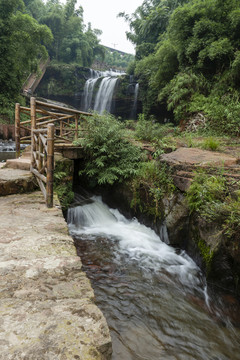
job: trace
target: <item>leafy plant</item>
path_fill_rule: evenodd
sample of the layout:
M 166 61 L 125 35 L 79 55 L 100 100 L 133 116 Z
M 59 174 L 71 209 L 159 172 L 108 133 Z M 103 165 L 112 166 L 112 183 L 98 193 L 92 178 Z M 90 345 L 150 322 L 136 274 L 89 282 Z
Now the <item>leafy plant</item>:
M 85 123 L 84 138 L 78 140 L 74 143 L 83 145 L 87 159 L 84 169 L 80 173 L 81 175 L 85 175 L 91 180 L 93 185 L 97 185 L 112 184 L 116 182 L 120 182 L 132 176 L 136 175 L 141 157 L 141 150 L 136 146 L 130 143 L 125 136 L 124 124 L 120 123 L 114 116 L 107 114 L 102 116 L 95 114 L 91 117 L 89 117 Z
M 144 114 L 139 114 L 138 119 L 137 125 L 136 126 L 135 137 L 140 140 L 148 141 L 152 142 L 156 142 L 160 139 L 161 139 L 168 134 L 168 133 L 173 131 L 173 126 L 174 125 L 170 124 L 163 125 L 156 122 L 155 118 L 151 115 L 147 120 Z
M 203 148 L 207 150 L 215 151 L 219 149 L 220 145 L 219 141 L 215 138 L 211 137 L 209 137 L 205 139 L 202 145 Z
M 187 193 L 188 204 L 191 212 L 197 212 L 202 217 L 208 221 L 218 221 L 222 226 L 223 231 L 226 236 L 240 240 L 240 194 L 237 190 L 233 196 L 228 188 L 226 181 L 222 175 L 212 175 L 202 172 L 196 174 L 194 179 Z M 234 184 L 237 185 L 239 190 L 239 184 Z
M 135 209 L 135 211 L 138 207 L 141 211 L 146 212 L 157 217 L 161 216 L 160 211 L 160 202 L 164 195 L 172 193 L 175 189 L 169 168 L 164 164 L 159 164 L 155 161 L 151 161 L 149 162 L 142 162 L 140 166 L 137 174 L 132 181 L 133 196 L 132 205 Z
M 226 187 L 224 178 L 221 176 L 209 175 L 203 172 L 198 172 L 195 176 L 193 181 L 187 193 L 187 198 L 190 212 L 196 211 L 204 216 L 210 215 L 213 208 L 215 209 L 216 206 L 223 201 L 226 193 Z
M 60 160 L 56 161 L 54 172 L 54 190 L 57 194 L 63 211 L 66 211 L 69 206 L 72 202 L 74 198 L 74 193 L 72 190 L 72 166 L 71 161 L 62 159 L 63 160 Z

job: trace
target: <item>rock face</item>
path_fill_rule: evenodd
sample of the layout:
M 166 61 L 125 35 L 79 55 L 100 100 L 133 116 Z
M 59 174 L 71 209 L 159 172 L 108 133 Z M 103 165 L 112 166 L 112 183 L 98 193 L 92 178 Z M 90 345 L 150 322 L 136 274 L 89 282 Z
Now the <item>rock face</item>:
M 161 155 L 160 161 L 165 162 L 173 169 L 173 178 L 174 184 L 181 192 L 186 192 L 190 186 L 194 175 L 192 172 L 198 168 L 206 168 L 211 167 L 216 169 L 219 168 L 228 168 L 231 174 L 224 174 L 236 180 L 240 180 L 240 176 L 239 173 L 240 169 L 239 165 L 239 161 L 236 157 L 223 153 L 204 150 L 197 148 L 186 148 L 182 147 L 173 152 L 166 154 Z
M 73 239 L 68 235 L 68 230 L 60 209 L 56 201 L 53 209 L 47 210 L 41 192 L 27 194 L 6 196 L 0 198 L 0 220 L 1 226 L 0 235 L 0 334 L 0 359 L 6 360 L 15 359 L 53 360 L 92 359 L 96 360 L 111 359 L 111 341 L 107 324 L 101 312 L 93 302 L 94 296 L 90 283 L 85 274 L 81 270 L 81 260 L 76 255 Z

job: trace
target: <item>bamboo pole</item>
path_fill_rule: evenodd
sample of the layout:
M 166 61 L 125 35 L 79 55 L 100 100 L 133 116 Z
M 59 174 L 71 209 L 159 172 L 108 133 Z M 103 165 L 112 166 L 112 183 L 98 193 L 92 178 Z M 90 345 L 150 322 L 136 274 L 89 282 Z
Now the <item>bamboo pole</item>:
M 78 136 L 78 126 L 79 116 L 77 115 L 75 115 L 75 131 L 74 140 L 77 140 Z
M 20 155 L 20 104 L 18 103 L 16 103 L 15 108 L 15 135 L 16 153 L 16 154 L 17 159 Z
M 88 116 L 92 116 L 92 114 L 90 113 L 84 112 L 69 108 L 67 108 L 53 104 L 49 103 L 47 103 L 37 100 L 37 104 L 44 107 L 48 107 L 54 109 L 60 110 L 65 112 L 69 112 L 75 114 L 80 114 Z
M 43 153 L 44 149 L 44 145 L 40 136 L 40 135 L 39 133 L 38 140 L 39 144 L 38 145 L 39 150 L 38 157 L 39 158 L 38 169 L 39 173 L 42 168 L 43 166 L 43 159 L 44 155 Z
M 31 112 L 30 110 L 31 118 L 31 169 L 34 168 L 35 159 L 34 154 L 34 153 L 36 150 L 36 144 L 34 135 L 34 131 L 36 128 L 36 99 L 33 97 L 31 97 L 30 102 L 30 106 Z
M 49 124 L 48 126 L 47 139 L 47 174 L 46 195 L 46 203 L 48 208 L 54 207 L 53 206 L 53 182 L 54 162 L 54 124 Z

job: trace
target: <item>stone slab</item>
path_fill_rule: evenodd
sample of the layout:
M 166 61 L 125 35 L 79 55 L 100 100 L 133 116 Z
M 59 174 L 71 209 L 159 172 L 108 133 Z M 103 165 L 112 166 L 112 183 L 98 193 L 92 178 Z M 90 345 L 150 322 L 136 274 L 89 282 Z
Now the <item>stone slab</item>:
M 37 188 L 37 183 L 34 177 L 30 172 L 29 170 L 14 169 L 3 167 L 4 168 L 0 168 L 0 196 L 4 196 L 12 194 L 18 194 L 32 191 Z
M 172 165 L 182 165 L 186 164 L 194 166 L 195 165 L 200 166 L 204 166 L 208 165 L 213 166 L 229 166 L 238 164 L 238 159 L 232 156 L 223 153 L 204 150 L 196 148 L 188 148 L 182 147 L 171 153 L 161 155 L 161 160 L 166 162 Z
M 6 162 L 6 167 L 14 169 L 30 170 L 31 163 L 31 159 L 29 158 L 18 158 L 16 159 L 8 159 Z
M 94 303 L 94 294 L 89 281 L 81 268 L 81 259 L 77 256 L 73 240 L 68 234 L 67 226 L 58 203 L 56 201 L 53 209 L 47 209 L 41 191 L 28 194 L 13 195 L 0 198 L 0 321 L 0 359 L 4 360 L 23 359 L 45 360 L 88 359 L 98 360 L 111 359 L 111 341 L 107 324 L 103 315 Z

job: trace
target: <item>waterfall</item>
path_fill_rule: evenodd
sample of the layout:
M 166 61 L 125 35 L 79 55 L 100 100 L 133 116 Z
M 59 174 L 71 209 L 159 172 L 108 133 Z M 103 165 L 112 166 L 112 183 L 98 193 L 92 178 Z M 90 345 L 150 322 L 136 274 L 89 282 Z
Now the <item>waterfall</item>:
M 84 111 L 88 111 L 91 109 L 93 109 L 101 114 L 105 111 L 111 112 L 112 100 L 115 88 L 118 80 L 118 76 L 125 74 L 126 73 L 113 71 L 111 70 L 103 72 L 104 71 L 97 71 L 90 69 L 90 78 L 85 82 L 84 89 L 81 104 L 81 109 Z M 100 81 L 100 84 L 96 95 L 94 99 L 94 90 L 96 86 Z M 102 80 L 98 79 L 102 78 Z
M 130 119 L 136 119 L 137 111 L 137 101 L 138 97 L 139 85 L 140 84 L 136 83 L 134 91 L 134 100 L 132 109 L 130 117 Z
M 92 101 L 94 88 L 98 80 L 102 74 L 102 73 L 98 71 L 94 71 L 93 69 L 90 69 L 90 77 L 86 82 L 84 88 L 83 96 L 82 100 L 81 107 L 83 111 L 87 111 L 92 108 Z
M 118 79 L 117 77 L 111 77 L 107 76 L 109 77 L 104 77 L 101 82 L 98 92 L 96 96 L 94 107 L 94 110 L 100 113 L 101 114 L 105 111 L 110 112 L 111 110 L 112 99 L 115 87 L 117 83 Z

